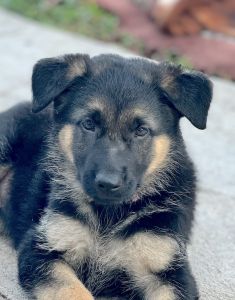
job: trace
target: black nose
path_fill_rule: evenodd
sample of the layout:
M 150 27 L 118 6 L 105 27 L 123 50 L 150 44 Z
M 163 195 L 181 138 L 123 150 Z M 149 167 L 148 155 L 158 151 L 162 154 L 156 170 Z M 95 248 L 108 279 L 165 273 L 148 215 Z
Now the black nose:
M 95 182 L 96 186 L 97 190 L 98 190 L 105 193 L 106 192 L 116 192 L 121 188 L 122 182 L 122 177 L 118 174 L 103 173 L 99 173 L 96 175 Z

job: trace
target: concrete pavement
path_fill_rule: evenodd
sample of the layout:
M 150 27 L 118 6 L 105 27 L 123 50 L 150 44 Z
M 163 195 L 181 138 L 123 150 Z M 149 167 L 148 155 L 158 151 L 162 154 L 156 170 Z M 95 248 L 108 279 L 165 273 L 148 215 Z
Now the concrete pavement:
M 189 250 L 189 255 L 193 271 L 198 281 L 202 300 L 235 300 L 235 232 L 234 228 L 235 202 L 235 84 L 225 80 L 213 78 L 214 86 L 214 100 L 209 115 L 207 130 L 203 131 L 196 130 L 187 120 L 182 120 L 182 128 L 188 149 L 198 169 L 199 187 L 198 203 L 193 238 Z M 22 100 L 31 99 L 30 80 L 33 64 L 40 58 L 75 52 L 89 53 L 91 55 L 108 52 L 129 55 L 128 51 L 122 49 L 114 45 L 110 45 L 42 26 L 38 24 L 2 10 L 0 12 L 0 111 Z M 16 256 L 14 251 L 6 240 L 0 236 L 0 299 L 22 300 L 27 299 L 17 284 L 16 267 Z

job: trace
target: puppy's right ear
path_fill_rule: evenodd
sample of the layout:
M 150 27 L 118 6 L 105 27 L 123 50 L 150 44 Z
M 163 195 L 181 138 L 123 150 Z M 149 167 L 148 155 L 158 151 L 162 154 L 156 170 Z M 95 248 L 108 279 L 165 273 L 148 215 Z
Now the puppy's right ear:
M 70 85 L 73 80 L 77 77 L 84 77 L 88 72 L 88 68 L 90 60 L 89 55 L 74 54 L 70 55 L 66 55 L 62 57 L 41 59 L 34 67 L 32 78 L 32 84 L 33 100 L 32 111 L 36 113 L 42 110 L 46 107 Z
M 157 65 L 158 72 L 155 80 L 157 81 L 161 89 L 164 93 L 168 101 L 181 115 L 186 117 L 193 125 L 199 129 L 205 129 L 206 125 L 208 112 L 212 98 L 213 91 L 213 87 L 212 83 L 206 75 L 202 73 L 197 71 L 193 71 L 185 70 L 180 66 L 169 63 L 164 62 Z

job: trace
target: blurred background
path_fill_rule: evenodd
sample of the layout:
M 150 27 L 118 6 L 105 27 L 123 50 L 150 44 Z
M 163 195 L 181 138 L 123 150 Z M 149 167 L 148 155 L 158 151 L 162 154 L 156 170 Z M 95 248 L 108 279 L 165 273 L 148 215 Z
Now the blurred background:
M 155 59 L 166 59 L 216 75 L 228 79 L 235 80 L 235 0 L 229 0 L 0 0 L 0 5 L 24 16 L 46 24 L 108 42 L 115 42 L 139 54 Z
M 31 100 L 31 77 L 33 65 L 41 58 L 62 55 L 66 53 L 87 53 L 93 56 L 102 53 L 114 53 L 126 56 L 139 55 L 158 60 L 169 60 L 187 67 L 200 70 L 209 74 L 214 84 L 214 95 L 208 118 L 207 129 L 203 131 L 197 130 L 186 119 L 182 119 L 181 126 L 188 150 L 196 166 L 198 177 L 198 203 L 192 240 L 188 253 L 193 272 L 197 280 L 202 300 L 235 300 L 235 232 L 234 228 L 235 204 L 235 55 L 235 0 L 0 0 L 0 112 L 23 100 Z M 29 300 L 19 287 L 17 281 L 17 273 L 16 254 L 4 237 L 0 235 L 0 299 Z

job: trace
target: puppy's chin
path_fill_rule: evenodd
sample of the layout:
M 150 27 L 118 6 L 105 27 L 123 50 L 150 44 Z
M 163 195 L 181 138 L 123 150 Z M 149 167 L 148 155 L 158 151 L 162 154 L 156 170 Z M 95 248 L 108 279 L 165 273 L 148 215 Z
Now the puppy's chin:
M 117 207 L 131 202 L 131 198 L 106 198 L 108 199 L 101 198 L 103 199 L 99 198 L 95 197 L 97 198 L 93 198 L 93 203 L 98 206 L 111 207 Z
M 85 185 L 83 185 L 83 190 L 89 198 L 89 202 L 93 204 L 98 206 L 111 207 L 115 207 L 127 204 L 130 204 L 134 202 L 138 201 L 138 192 L 139 184 L 137 184 L 131 186 L 122 193 L 120 191 L 119 195 L 111 195 L 113 194 L 107 195 L 98 195 L 94 189 L 93 188 L 89 188 Z
M 116 207 L 129 204 L 130 206 L 133 202 L 133 204 L 141 200 L 142 198 L 138 192 L 138 190 L 137 190 L 132 194 L 127 196 L 112 198 L 111 197 L 109 198 L 102 197 L 102 198 L 92 195 L 86 192 L 86 194 L 88 197 L 88 202 L 95 205 L 99 206 L 110 207 Z

